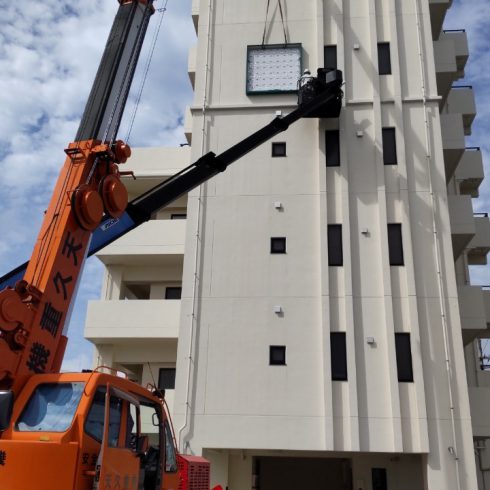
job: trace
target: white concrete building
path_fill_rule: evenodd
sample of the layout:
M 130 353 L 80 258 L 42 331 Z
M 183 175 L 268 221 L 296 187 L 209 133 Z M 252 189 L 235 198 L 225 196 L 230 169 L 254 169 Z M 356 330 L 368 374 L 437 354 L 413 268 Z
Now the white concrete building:
M 490 244 L 490 223 L 487 216 L 473 216 L 472 201 L 484 176 L 480 151 L 464 147 L 476 112 L 472 87 L 453 88 L 463 75 L 468 53 L 466 33 L 441 31 L 450 0 L 285 0 L 268 2 L 260 0 L 194 0 L 192 15 L 198 36 L 197 48 L 190 53 L 189 72 L 196 96 L 185 123 L 190 149 L 141 149 L 130 162 L 138 179 L 128 185 L 134 196 L 211 150 L 218 154 L 280 113 L 285 114 L 296 106 L 296 94 L 284 92 L 304 69 L 336 64 L 345 73 L 344 106 L 339 120 L 304 119 L 141 227 L 99 253 L 107 269 L 102 300 L 90 304 L 85 334 L 97 347 L 97 363 L 127 369 L 143 384 L 154 378 L 167 389 L 181 451 L 204 455 L 212 461 L 212 480 L 231 490 L 323 489 L 336 490 L 475 490 L 489 485 L 490 439 L 490 373 L 481 370 L 477 339 L 489 336 L 490 296 L 469 282 L 468 264 L 485 264 Z

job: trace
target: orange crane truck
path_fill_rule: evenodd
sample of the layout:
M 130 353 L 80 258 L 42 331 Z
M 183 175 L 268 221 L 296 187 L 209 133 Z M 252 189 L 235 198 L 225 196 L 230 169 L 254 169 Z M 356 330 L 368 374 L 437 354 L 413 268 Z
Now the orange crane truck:
M 203 458 L 178 454 L 175 436 L 164 396 L 156 387 L 145 388 L 105 368 L 83 373 L 60 373 L 67 337 L 64 333 L 82 267 L 86 258 L 150 218 L 155 212 L 227 168 L 227 166 L 303 117 L 339 117 L 342 96 L 342 73 L 336 70 L 318 69 L 318 75 L 299 88 L 299 107 L 284 117 L 278 116 L 267 125 L 219 155 L 208 153 L 180 172 L 129 203 L 119 168 L 131 155 L 130 147 L 117 139 L 117 133 L 149 20 L 154 11 L 153 0 L 118 0 L 120 5 L 74 142 L 65 151 L 67 156 L 59 176 L 30 260 L 0 278 L 0 490 L 209 490 L 209 463 Z M 151 437 L 143 430 L 148 421 L 154 426 Z

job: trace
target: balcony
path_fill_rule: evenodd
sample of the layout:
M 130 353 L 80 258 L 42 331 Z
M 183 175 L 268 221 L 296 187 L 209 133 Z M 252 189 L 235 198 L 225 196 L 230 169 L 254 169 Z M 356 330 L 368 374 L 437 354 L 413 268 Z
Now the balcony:
M 474 92 L 472 86 L 453 86 L 448 95 L 445 108 L 450 114 L 461 114 L 463 119 L 464 135 L 471 135 L 471 127 L 476 115 L 476 106 Z
M 197 46 L 194 46 L 189 49 L 188 58 L 188 75 L 193 89 L 195 89 L 195 76 L 196 72 L 197 56 Z
M 452 177 L 463 155 L 465 148 L 465 138 L 464 134 L 463 121 L 460 114 L 452 114 L 444 113 L 440 115 L 443 148 L 446 176 L 448 182 Z
M 448 41 L 452 41 L 454 46 L 455 60 L 458 72 L 458 78 L 463 78 L 465 68 L 469 55 L 468 38 L 465 30 L 445 30 L 440 34 L 439 40 Z
M 456 55 L 454 43 L 451 39 L 440 39 L 434 42 L 434 53 L 438 94 L 442 96 L 442 100 L 439 106 L 443 107 L 450 90 L 454 82 L 459 78 L 458 74 L 458 70 L 456 62 Z
M 487 265 L 487 255 L 490 250 L 490 221 L 487 213 L 474 214 L 476 234 L 469 243 L 467 255 L 469 265 Z
M 169 266 L 182 264 L 183 260 L 186 225 L 186 220 L 151 220 L 131 231 L 97 253 L 97 257 L 106 265 L 114 264 L 121 265 L 142 265 Z
M 471 198 L 470 196 L 460 195 L 448 195 L 448 203 L 454 258 L 458 258 L 474 236 L 476 231 Z
M 429 0 L 430 18 L 431 19 L 432 35 L 434 40 L 438 39 L 441 32 L 446 13 L 448 9 L 452 4 L 452 0 Z
M 192 0 L 191 13 L 194 26 L 196 34 L 198 34 L 199 14 L 199 8 L 200 0 Z
M 482 154 L 479 147 L 467 147 L 455 172 L 455 178 L 461 194 L 469 195 L 473 198 L 477 198 L 479 195 L 479 187 L 483 180 L 484 176 L 483 163 Z
M 140 195 L 162 182 L 165 178 L 175 174 L 189 165 L 190 161 L 190 148 L 186 147 L 178 148 L 160 148 L 133 148 L 131 158 L 120 168 L 124 171 L 133 171 L 135 179 L 131 176 L 123 176 L 123 180 L 131 199 Z
M 89 340 L 95 343 L 115 343 L 128 340 L 160 340 L 177 339 L 180 319 L 181 302 L 177 300 L 116 300 L 114 301 L 90 301 L 88 305 L 84 336 Z
M 458 296 L 460 312 L 462 332 L 464 345 L 468 344 L 478 337 L 483 338 L 488 336 L 490 332 L 488 328 L 490 325 L 490 291 L 484 290 L 479 286 L 464 285 L 466 286 L 458 286 Z

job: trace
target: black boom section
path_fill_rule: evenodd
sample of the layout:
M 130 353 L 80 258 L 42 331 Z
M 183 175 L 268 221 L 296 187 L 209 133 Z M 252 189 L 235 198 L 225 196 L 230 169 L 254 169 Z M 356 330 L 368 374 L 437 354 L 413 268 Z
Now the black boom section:
M 121 120 L 127 97 L 148 25 L 149 19 L 154 11 L 153 0 L 148 0 L 147 5 L 137 0 L 126 3 L 121 3 L 115 18 L 83 115 L 75 140 L 80 141 L 94 139 L 110 142 L 115 139 Z
M 291 124 L 304 117 L 311 117 L 311 114 L 318 114 L 314 117 L 327 117 L 334 118 L 339 116 L 342 100 L 342 73 L 337 70 L 331 70 L 312 80 L 312 87 L 307 86 L 304 91 L 300 89 L 298 108 L 285 116 L 278 116 L 265 126 L 249 136 L 218 155 L 211 152 L 205 155 L 192 164 L 129 203 L 125 213 L 120 219 L 105 217 L 99 227 L 93 232 L 91 242 L 89 247 L 88 256 L 92 255 L 146 221 L 150 219 L 151 215 L 208 180 L 220 172 L 224 171 L 228 166 L 276 135 L 286 130 Z M 13 286 L 17 280 L 22 278 L 27 262 L 4 276 L 0 280 L 0 290 L 8 286 Z

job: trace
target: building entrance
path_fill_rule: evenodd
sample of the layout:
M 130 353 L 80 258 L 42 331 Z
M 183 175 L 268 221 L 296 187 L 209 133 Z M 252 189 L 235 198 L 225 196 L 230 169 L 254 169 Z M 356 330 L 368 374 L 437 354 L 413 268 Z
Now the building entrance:
M 351 461 L 347 459 L 284 457 L 257 457 L 254 462 L 254 483 L 253 490 L 352 490 L 352 468 Z

